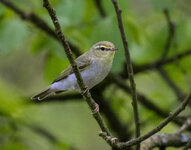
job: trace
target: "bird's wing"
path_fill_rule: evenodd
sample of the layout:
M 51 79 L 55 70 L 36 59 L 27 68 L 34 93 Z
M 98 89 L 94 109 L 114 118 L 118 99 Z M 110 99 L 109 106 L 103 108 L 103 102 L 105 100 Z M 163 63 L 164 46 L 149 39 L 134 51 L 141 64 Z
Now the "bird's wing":
M 80 56 L 75 60 L 77 64 L 79 71 L 81 72 L 89 67 L 91 63 L 91 58 L 86 55 L 84 55 L 84 54 Z M 73 70 L 71 65 L 62 72 L 61 72 L 60 76 L 57 76 L 59 77 L 52 82 L 53 83 L 54 83 L 64 79 L 69 76 L 69 75 L 73 73 Z

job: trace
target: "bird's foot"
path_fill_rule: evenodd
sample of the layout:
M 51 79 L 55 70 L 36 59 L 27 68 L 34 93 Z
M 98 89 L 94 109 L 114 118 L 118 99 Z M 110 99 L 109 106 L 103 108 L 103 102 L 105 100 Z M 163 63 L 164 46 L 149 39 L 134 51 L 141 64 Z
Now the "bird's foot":
M 96 107 L 92 112 L 93 115 L 97 114 L 99 111 L 99 105 L 96 103 L 95 102 Z
M 84 95 L 84 94 L 89 92 L 89 88 L 86 86 L 84 91 L 82 91 L 82 95 Z

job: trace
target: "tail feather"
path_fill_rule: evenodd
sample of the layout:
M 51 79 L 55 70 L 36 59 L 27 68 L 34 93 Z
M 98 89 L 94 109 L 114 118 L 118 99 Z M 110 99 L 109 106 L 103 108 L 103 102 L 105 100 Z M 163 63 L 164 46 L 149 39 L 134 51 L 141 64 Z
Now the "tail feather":
M 55 95 L 55 92 L 53 91 L 49 88 L 47 89 L 46 89 L 41 92 L 37 94 L 30 98 L 36 100 L 37 99 L 38 100 L 42 100 L 46 98 L 51 95 Z

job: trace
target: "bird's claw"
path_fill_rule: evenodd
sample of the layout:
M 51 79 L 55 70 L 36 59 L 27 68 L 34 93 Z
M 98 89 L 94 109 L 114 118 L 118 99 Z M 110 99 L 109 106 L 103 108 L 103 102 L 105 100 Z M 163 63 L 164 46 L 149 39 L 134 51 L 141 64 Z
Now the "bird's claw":
M 96 103 L 95 102 L 96 107 L 92 112 L 93 115 L 97 114 L 99 111 L 99 105 Z
M 84 94 L 89 92 L 89 89 L 86 85 L 84 92 L 83 90 L 82 95 L 84 95 Z

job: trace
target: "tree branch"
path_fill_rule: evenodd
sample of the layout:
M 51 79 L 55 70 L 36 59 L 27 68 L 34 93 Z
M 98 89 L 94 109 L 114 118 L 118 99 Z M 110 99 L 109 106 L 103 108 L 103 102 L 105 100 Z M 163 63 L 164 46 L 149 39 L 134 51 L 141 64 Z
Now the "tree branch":
M 190 135 L 188 135 L 181 133 L 179 134 L 176 133 L 172 134 L 162 134 L 154 135 L 149 138 L 141 143 L 141 150 L 151 150 L 157 147 L 181 147 L 185 145 L 189 140 L 191 137 Z
M 153 62 L 144 64 L 142 65 L 134 65 L 134 70 L 135 74 L 146 71 L 154 69 L 157 69 L 162 66 L 167 65 L 173 62 L 175 61 L 173 60 L 179 59 L 179 60 L 190 56 L 191 54 L 191 49 L 189 49 L 181 53 L 175 55 L 168 58 L 163 61 L 161 58 Z M 126 73 L 127 75 L 127 70 L 123 69 L 125 70 L 121 73 L 120 74 L 121 77 L 126 78 L 127 78 Z
M 90 93 L 87 89 L 84 83 L 80 73 L 77 65 L 72 56 L 71 50 L 67 41 L 61 30 L 61 28 L 58 19 L 54 10 L 50 4 L 48 0 L 43 0 L 43 5 L 47 10 L 50 16 L 55 27 L 55 29 L 57 36 L 61 43 L 64 48 L 65 52 L 70 63 L 75 74 L 77 80 L 78 86 L 79 84 L 80 89 L 83 94 L 84 99 L 85 99 L 89 106 L 93 113 L 96 108 L 96 104 L 94 100 L 92 98 Z M 95 113 L 93 115 L 100 127 L 102 131 L 106 133 L 107 135 L 111 135 L 110 134 L 108 130 L 103 121 L 99 112 Z
M 133 68 L 132 66 L 130 54 L 127 41 L 126 38 L 123 25 L 122 21 L 121 14 L 122 11 L 119 9 L 118 4 L 116 0 L 112 0 L 112 2 L 114 6 L 117 17 L 119 30 L 120 30 L 121 36 L 123 43 L 125 54 L 127 65 L 128 76 L 130 81 L 132 97 L 132 102 L 134 114 L 134 118 L 136 129 L 136 137 L 139 137 L 140 135 L 140 124 L 138 112 L 137 100 L 136 87 L 136 86 L 133 75 L 134 74 L 133 72 Z M 139 145 L 137 145 L 137 149 L 139 149 Z
M 160 116 L 162 117 L 166 117 L 168 116 L 168 112 L 167 112 L 164 110 L 162 110 L 157 106 L 149 100 L 143 95 L 141 95 L 141 94 L 137 92 L 138 101 L 143 105 L 149 109 L 150 110 L 152 110 Z M 112 75 L 112 79 L 115 84 L 120 88 L 129 94 L 131 94 L 129 86 L 125 84 L 123 80 L 119 77 L 121 76 L 119 76 L 115 74 L 116 75 Z
M 105 99 L 103 95 L 102 86 L 97 86 L 99 87 L 96 87 L 91 90 L 92 96 L 93 98 L 97 100 L 97 102 L 99 105 L 101 109 L 100 110 L 105 116 L 108 121 L 109 124 L 112 129 L 112 131 L 114 131 L 119 138 L 120 141 L 126 141 L 130 139 L 132 135 L 132 133 L 129 129 L 129 126 L 122 123 L 119 118 L 116 114 L 112 109 L 110 103 Z
M 170 17 L 169 12 L 166 8 L 164 11 L 164 13 L 168 26 L 168 35 L 164 49 L 162 56 L 161 57 L 163 61 L 167 56 L 169 51 L 170 51 L 170 47 L 174 37 L 175 31 L 175 25 L 172 21 Z
M 186 129 L 187 131 L 187 127 L 188 129 L 191 125 L 191 118 L 188 118 L 185 122 L 179 129 L 176 133 L 181 133 L 185 131 Z
M 131 140 L 126 142 L 118 142 L 118 140 L 117 139 L 113 140 L 114 139 L 110 137 L 112 136 L 106 136 L 106 133 L 102 132 L 101 134 L 100 132 L 100 136 L 104 138 L 108 143 L 109 144 L 118 148 L 121 149 L 135 145 L 147 139 L 153 135 L 158 132 L 163 128 L 176 117 L 179 113 L 183 111 L 189 102 L 191 98 L 191 95 L 188 95 L 185 99 L 181 104 L 181 105 L 178 106 L 176 110 L 172 113 L 164 120 L 155 128 L 146 134 L 137 138 Z
M 178 99 L 182 99 L 186 94 L 182 92 L 182 91 L 172 80 L 169 76 L 168 73 L 163 69 L 165 68 L 160 67 L 162 68 L 158 68 L 160 69 L 158 70 L 160 74 L 162 77 L 173 91 L 175 95 L 176 95 Z
M 188 118 L 184 124 L 180 127 L 178 131 L 172 134 L 164 134 L 154 135 L 149 138 L 141 143 L 141 150 L 150 150 L 156 147 L 170 147 L 168 146 L 179 147 L 183 146 L 188 142 L 191 137 L 190 135 L 187 135 L 183 133 L 191 124 L 191 118 Z
M 124 125 L 116 115 L 111 108 L 111 107 L 107 101 L 104 98 L 102 94 L 102 91 L 99 90 L 102 88 L 96 87 L 91 90 L 91 91 L 93 99 L 96 99 L 98 104 L 99 104 L 101 113 L 103 113 L 106 118 L 108 121 L 109 125 L 112 129 L 117 135 L 119 137 L 120 141 L 125 141 L 129 140 L 132 134 L 129 130 L 127 125 Z M 43 101 L 34 100 L 29 102 L 41 104 L 51 102 L 65 102 L 73 100 L 76 101 L 82 101 L 82 97 L 83 98 L 80 94 L 76 93 L 67 93 L 69 94 L 57 95 L 48 97 Z
M 102 4 L 102 0 L 94 0 L 95 3 L 99 13 L 102 18 L 105 18 L 106 17 L 106 13 L 105 12 Z
M 147 109 L 152 111 L 157 115 L 163 118 L 164 118 L 168 117 L 169 113 L 169 112 L 164 110 L 160 108 L 149 100 L 148 98 L 141 94 L 137 92 L 138 100 L 140 103 L 141 104 L 147 108 Z M 113 75 L 109 78 L 112 78 L 112 81 L 120 88 L 129 94 L 131 94 L 129 86 L 125 84 L 123 80 L 119 77 L 121 76 L 115 75 Z M 184 119 L 182 118 L 177 118 L 172 121 L 179 126 L 183 124 L 185 117 Z M 190 128 L 189 130 L 191 130 Z
M 183 150 L 187 150 L 191 148 L 191 138 L 190 138 L 186 145 L 183 149 Z

